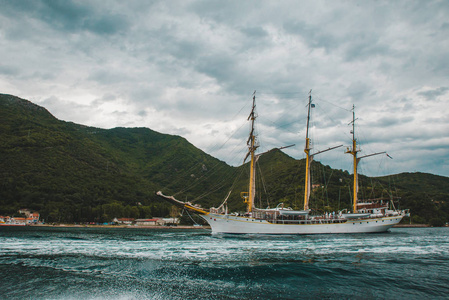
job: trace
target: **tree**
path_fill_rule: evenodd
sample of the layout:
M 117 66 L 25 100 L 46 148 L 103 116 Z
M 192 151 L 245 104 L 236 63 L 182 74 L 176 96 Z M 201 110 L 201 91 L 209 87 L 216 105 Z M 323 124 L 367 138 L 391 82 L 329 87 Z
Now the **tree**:
M 445 221 L 444 223 L 443 219 L 436 217 L 437 218 L 432 218 L 429 223 L 430 223 L 430 226 L 435 227 L 443 227 L 445 225 Z

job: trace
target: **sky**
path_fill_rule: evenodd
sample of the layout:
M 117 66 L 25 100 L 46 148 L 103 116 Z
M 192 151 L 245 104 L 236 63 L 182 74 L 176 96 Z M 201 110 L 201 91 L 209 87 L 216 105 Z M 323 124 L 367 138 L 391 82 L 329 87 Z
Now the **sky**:
M 212 1 L 116 1 L 108 0 L 86 1 L 0 0 L 0 93 L 16 95 L 46 108 L 58 119 L 101 128 L 128 127 L 146 127 L 162 133 L 182 136 L 198 148 L 232 165 L 240 165 L 244 157 L 249 126 L 247 120 L 255 91 L 258 118 L 256 130 L 261 152 L 274 148 L 296 144 L 282 151 L 297 159 L 304 158 L 304 142 L 309 92 L 315 105 L 312 110 L 310 133 L 314 153 L 339 144 L 343 147 L 315 156 L 316 160 L 337 169 L 351 170 L 351 156 L 344 153 L 351 142 L 353 105 L 356 119 L 355 133 L 362 155 L 386 151 L 393 159 L 382 154 L 363 159 L 360 168 L 362 174 L 376 176 L 406 172 L 425 172 L 449 177 L 449 1 L 443 1 Z

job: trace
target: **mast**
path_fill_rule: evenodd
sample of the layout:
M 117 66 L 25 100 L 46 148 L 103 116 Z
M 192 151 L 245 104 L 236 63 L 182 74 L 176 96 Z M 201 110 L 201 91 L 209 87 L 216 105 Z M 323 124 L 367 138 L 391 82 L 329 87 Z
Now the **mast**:
M 352 149 L 348 148 L 346 152 L 347 153 L 351 154 L 353 157 L 353 173 L 354 171 L 353 180 L 353 213 L 357 213 L 357 204 L 358 184 L 357 167 L 360 160 L 360 158 L 357 158 L 357 152 L 361 151 L 357 149 L 357 145 L 355 135 L 355 106 L 353 104 L 353 117 L 352 121 L 348 124 L 352 124 Z
M 315 154 L 310 154 L 310 150 L 312 149 L 310 144 L 309 131 L 310 116 L 311 108 L 313 108 L 316 106 L 312 102 L 311 94 L 312 90 L 311 89 L 309 93 L 308 110 L 307 122 L 306 133 L 306 141 L 304 151 L 306 154 L 306 167 L 305 182 L 304 205 L 304 210 L 309 210 L 309 203 L 311 191 L 311 164 L 314 158 L 314 156 L 343 146 L 343 145 L 334 146 L 324 150 L 313 153 Z
M 255 186 L 255 165 L 257 158 L 255 155 L 255 150 L 259 147 L 256 143 L 255 128 L 254 129 L 255 120 L 257 116 L 255 110 L 256 107 L 255 102 L 255 95 L 256 91 L 254 91 L 253 96 L 253 100 L 252 109 L 250 114 L 248 118 L 251 122 L 251 129 L 249 137 L 247 142 L 248 148 L 248 152 L 244 160 L 244 163 L 249 156 L 251 157 L 250 165 L 250 176 L 248 192 L 248 197 L 244 197 L 245 201 L 247 204 L 247 212 L 252 212 L 254 205 L 255 191 L 256 193 Z
M 353 173 L 354 171 L 353 180 L 353 213 L 357 213 L 358 212 L 357 208 L 358 196 L 358 165 L 361 159 L 364 158 L 381 154 L 385 154 L 386 152 L 385 151 L 357 157 L 357 153 L 361 151 L 357 149 L 357 144 L 355 136 L 355 121 L 358 119 L 355 119 L 355 107 L 353 104 L 353 119 L 348 125 L 352 124 L 352 132 L 351 130 L 353 144 L 352 142 L 352 149 L 348 148 L 347 149 L 346 153 L 353 155 Z
M 306 154 L 306 166 L 305 183 L 304 204 L 304 210 L 305 210 L 309 209 L 310 187 L 311 176 L 310 175 L 310 168 L 313 158 L 310 154 L 311 147 L 310 149 L 309 129 L 310 113 L 312 99 L 311 96 L 311 89 L 309 93 L 308 110 L 307 122 L 306 133 L 306 138 L 304 151 Z

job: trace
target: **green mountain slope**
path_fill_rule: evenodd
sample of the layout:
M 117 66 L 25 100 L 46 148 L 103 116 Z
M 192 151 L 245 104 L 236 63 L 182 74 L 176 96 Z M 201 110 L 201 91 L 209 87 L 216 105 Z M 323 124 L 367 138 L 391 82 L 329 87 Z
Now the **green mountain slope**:
M 200 189 L 212 186 L 218 177 L 233 169 L 222 162 L 200 151 L 181 137 L 165 135 L 143 128 L 118 128 L 107 130 L 79 125 L 57 120 L 45 109 L 20 98 L 8 95 L 0 95 L 0 164 L 1 168 L 0 213 L 11 214 L 24 207 L 39 211 L 43 218 L 51 222 L 58 221 L 73 222 L 96 221 L 107 221 L 117 209 L 125 216 L 136 217 L 163 216 L 169 214 L 170 206 L 155 199 L 154 192 L 163 187 L 168 193 L 194 183 L 198 186 L 190 192 L 198 195 Z M 199 180 L 204 173 L 211 173 L 213 168 L 221 170 L 203 180 Z M 188 171 L 189 175 L 186 180 L 175 180 L 179 174 L 182 179 Z
M 412 220 L 416 223 L 429 223 L 433 225 L 440 226 L 449 221 L 449 178 L 431 174 L 417 172 L 415 173 L 405 173 L 377 178 L 382 182 L 393 186 L 398 189 L 398 194 L 402 197 L 403 201 L 402 207 L 410 208 L 412 215 Z
M 114 217 L 133 217 L 168 216 L 173 209 L 154 195 L 160 189 L 166 194 L 174 194 L 178 199 L 191 201 L 205 207 L 218 206 L 231 190 L 228 202 L 230 210 L 245 210 L 245 205 L 240 196 L 240 191 L 247 191 L 248 163 L 239 167 L 232 167 L 196 148 L 182 137 L 163 134 L 144 128 L 126 128 L 102 129 L 61 121 L 52 116 L 46 109 L 14 96 L 0 94 L 0 214 L 14 214 L 20 207 L 40 211 L 41 217 L 50 222 L 100 222 L 109 221 Z M 411 208 L 414 221 L 420 223 L 432 222 L 439 223 L 448 221 L 449 178 L 421 173 L 408 173 L 376 178 L 370 178 L 360 175 L 360 198 L 389 198 L 393 196 L 402 199 L 395 204 L 405 208 Z M 302 208 L 304 199 L 304 161 L 291 158 L 281 151 L 274 149 L 260 157 L 257 177 L 258 191 L 255 201 L 258 207 L 275 206 L 281 201 L 294 208 Z M 312 165 L 312 180 L 313 188 L 310 204 L 312 209 L 332 211 L 351 207 L 352 176 L 346 171 L 336 170 L 315 161 Z

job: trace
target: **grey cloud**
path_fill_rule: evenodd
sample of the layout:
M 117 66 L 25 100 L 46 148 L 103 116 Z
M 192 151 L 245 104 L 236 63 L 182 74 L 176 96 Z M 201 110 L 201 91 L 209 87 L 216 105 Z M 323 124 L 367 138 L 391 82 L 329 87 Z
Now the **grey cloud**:
M 440 74 L 445 75 L 449 73 L 449 62 L 447 58 L 447 54 L 444 50 L 444 53 L 439 54 L 432 58 L 431 59 L 430 63 L 432 67 L 432 71 Z
M 128 75 L 121 72 L 116 71 L 112 70 L 101 69 L 93 72 L 87 78 L 87 80 L 91 81 L 95 81 L 104 85 L 112 85 L 130 80 Z
M 192 1 L 189 8 L 192 12 L 202 18 L 206 18 L 210 20 L 214 20 L 218 23 L 235 24 L 237 19 L 238 21 L 245 20 L 251 21 L 251 16 L 250 11 L 257 11 L 260 3 L 257 1 L 228 1 L 225 3 L 219 0 L 212 0 L 210 1 Z
M 236 62 L 228 56 L 216 55 L 208 55 L 200 59 L 195 67 L 198 71 L 216 79 L 217 81 L 225 83 L 226 82 L 233 81 L 232 76 L 237 74 Z
M 373 58 L 380 56 L 384 56 L 389 54 L 392 55 L 391 50 L 389 46 L 373 39 L 366 39 L 363 34 L 360 37 L 360 39 L 352 43 L 351 44 L 346 51 L 345 58 L 347 61 L 362 60 Z
M 392 109 L 397 109 L 398 111 L 399 112 L 403 114 L 408 114 L 412 113 L 416 110 L 416 106 L 414 103 L 414 99 L 413 99 L 405 97 L 403 98 L 402 98 L 397 101 L 393 101 L 391 105 L 392 107 Z
M 119 117 L 123 117 L 128 115 L 128 112 L 124 111 L 114 111 L 110 114 L 113 115 L 119 118 Z
M 287 20 L 282 24 L 283 28 L 286 32 L 290 34 L 299 36 L 303 38 L 304 42 L 308 44 L 312 48 L 324 48 L 328 52 L 334 51 L 338 48 L 340 43 L 338 42 L 337 37 L 327 32 L 323 28 L 311 24 L 307 24 L 305 21 L 291 20 Z
M 114 34 L 118 32 L 125 31 L 129 26 L 128 20 L 124 16 L 115 14 L 113 15 L 99 16 L 98 18 L 90 19 L 83 23 L 83 28 L 98 34 Z
M 113 127 L 127 125 L 134 127 L 146 126 L 162 132 L 187 136 L 194 145 L 206 145 L 211 135 L 217 142 L 222 134 L 224 140 L 247 119 L 252 91 L 256 90 L 261 136 L 271 147 L 302 140 L 308 91 L 312 88 L 316 106 L 314 113 L 314 126 L 325 146 L 348 140 L 351 105 L 355 103 L 357 116 L 369 132 L 363 137 L 370 147 L 378 147 L 380 142 L 388 141 L 384 146 L 395 147 L 393 140 L 407 143 L 400 147 L 413 149 L 418 144 L 431 143 L 436 149 L 447 146 L 438 137 L 447 136 L 448 120 L 445 116 L 449 102 L 447 40 L 449 5 L 445 1 L 375 2 L 288 1 L 112 1 L 14 1 L 0 0 L 0 55 L 3 60 L 0 70 L 0 85 L 10 93 L 31 99 L 46 99 L 40 102 L 59 118 L 93 126 Z M 247 128 L 244 124 L 242 130 L 230 138 L 228 150 L 246 140 Z M 220 159 L 231 160 L 228 151 L 221 151 Z M 418 149 L 411 156 L 421 156 L 426 149 Z M 303 152 L 299 150 L 289 149 L 300 159 Z M 238 116 L 243 122 L 236 121 L 235 114 L 243 107 Z M 440 167 L 435 172 L 444 172 Z
M 69 30 L 75 30 L 80 28 L 84 22 L 85 19 L 90 13 L 89 9 L 85 6 L 81 5 L 71 1 L 43 1 L 36 7 L 35 14 L 36 16 L 39 12 L 41 15 L 36 17 L 40 17 L 51 25 Z
M 6 65 L 2 64 L 1 66 L 0 64 L 0 73 L 9 76 L 17 75 L 19 74 L 19 70 L 18 68 L 14 66 Z
M 439 88 L 427 91 L 419 92 L 418 95 L 420 95 L 426 98 L 427 100 L 432 101 L 437 100 L 438 97 L 443 95 L 447 93 L 449 91 L 449 87 L 439 87 Z
M 96 9 L 95 6 L 87 2 L 85 3 L 73 1 L 68 1 L 50 0 L 34 1 L 2 1 L 9 10 L 16 13 L 27 14 L 32 17 L 45 22 L 52 27 L 61 30 L 69 32 L 74 32 L 82 30 L 90 31 L 97 34 L 112 34 L 129 28 L 129 22 L 125 16 L 115 13 L 108 12 L 107 8 Z
M 243 27 L 240 29 L 248 38 L 255 39 L 263 39 L 268 36 L 268 33 L 263 28 L 259 27 L 252 26 L 250 27 Z
M 117 97 L 116 95 L 107 93 L 100 98 L 95 99 L 91 104 L 92 107 L 96 107 L 96 108 L 105 103 L 112 102 L 110 101 L 114 101 L 118 98 Z
M 144 85 L 136 88 L 130 91 L 127 96 L 131 102 L 140 105 L 148 106 L 153 107 L 157 109 L 163 109 L 167 104 L 160 100 L 163 91 L 158 90 L 154 88 L 150 85 Z
M 61 100 L 54 96 L 50 96 L 52 97 L 49 97 L 45 99 L 41 102 L 40 101 L 41 105 L 46 106 L 52 106 L 56 104 L 59 104 L 60 101 Z
M 410 116 L 406 116 L 402 117 L 397 115 L 393 116 L 389 116 L 385 117 L 378 118 L 380 119 L 373 120 L 367 123 L 367 126 L 381 128 L 392 128 L 392 126 L 400 124 L 401 125 L 407 124 L 412 122 L 414 121 L 414 117 Z
M 39 79 L 46 80 L 44 81 L 52 80 L 56 79 L 57 75 L 50 72 L 46 72 L 38 71 L 31 74 L 30 77 L 31 78 L 35 80 Z
M 182 63 L 191 65 L 192 64 L 199 60 L 204 50 L 198 42 L 187 40 L 182 40 L 170 35 L 170 32 L 160 32 L 160 36 L 159 38 L 164 40 L 163 45 L 165 50 L 178 60 L 182 61 Z
M 349 86 L 348 88 L 347 95 L 352 101 L 352 103 L 358 103 L 365 98 L 367 94 L 371 91 L 371 87 L 365 83 L 361 81 L 353 81 Z
M 146 117 L 148 115 L 146 111 L 144 110 L 140 110 L 137 114 L 142 117 Z
M 440 125 L 441 124 L 449 124 L 449 119 L 449 115 L 442 115 L 444 116 L 437 117 L 433 116 L 429 116 L 429 117 L 424 119 L 424 122 L 428 124 Z M 449 129 L 449 125 L 447 126 Z
M 440 144 L 445 140 L 444 130 L 431 128 L 429 126 L 420 128 L 411 127 L 410 123 L 401 124 L 399 123 L 390 127 L 386 127 L 382 129 L 376 128 L 374 129 L 364 136 L 367 143 L 388 143 L 392 141 L 403 143 L 405 143 L 399 147 L 404 147 L 406 144 L 410 151 L 414 148 L 424 149 L 429 146 L 429 141 L 434 140 L 438 140 Z

